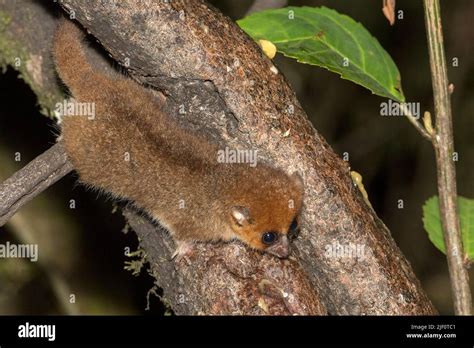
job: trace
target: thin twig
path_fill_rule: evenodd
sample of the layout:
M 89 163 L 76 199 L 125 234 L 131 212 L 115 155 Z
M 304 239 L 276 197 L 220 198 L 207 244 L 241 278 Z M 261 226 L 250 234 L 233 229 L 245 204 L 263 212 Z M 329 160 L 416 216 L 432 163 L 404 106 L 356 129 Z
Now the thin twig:
M 51 289 L 55 296 L 57 302 L 60 307 L 61 313 L 67 315 L 76 315 L 81 314 L 78 306 L 69 301 L 70 296 L 73 292 L 67 278 L 61 270 L 56 267 L 52 266 L 50 257 L 39 257 L 37 261 L 42 272 L 47 275 Z M 29 236 L 37 235 L 39 231 L 35 229 L 35 221 L 29 221 L 21 212 L 8 220 L 9 230 L 21 243 L 30 244 L 36 243 Z
M 68 161 L 67 156 L 62 146 L 58 143 L 53 146 L 14 174 L 11 177 L 0 184 L 0 226 L 3 226 L 21 207 L 50 186 L 70 172 L 73 168 L 72 164 Z
M 434 98 L 434 103 L 436 119 L 436 134 L 433 138 L 433 143 L 436 155 L 440 212 L 443 229 L 454 304 L 454 312 L 459 315 L 472 315 L 472 302 L 468 274 L 463 262 L 463 251 L 457 205 L 456 173 L 452 157 L 454 152 L 452 118 L 445 56 L 442 31 L 439 0 L 424 0 L 425 20 L 428 41 Z
M 263 10 L 279 8 L 286 6 L 288 2 L 287 0 L 255 0 L 245 15 L 249 15 L 255 12 L 263 11 Z

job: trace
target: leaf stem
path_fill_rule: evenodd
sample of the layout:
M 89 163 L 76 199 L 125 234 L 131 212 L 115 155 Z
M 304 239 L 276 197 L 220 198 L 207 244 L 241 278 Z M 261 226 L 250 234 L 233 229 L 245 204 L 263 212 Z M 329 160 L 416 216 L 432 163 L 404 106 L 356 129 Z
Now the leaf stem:
M 419 132 L 423 137 L 429 141 L 432 141 L 432 137 L 426 130 L 423 126 L 411 112 L 406 106 L 405 103 L 400 103 L 400 106 L 403 112 L 406 116 L 408 120 Z

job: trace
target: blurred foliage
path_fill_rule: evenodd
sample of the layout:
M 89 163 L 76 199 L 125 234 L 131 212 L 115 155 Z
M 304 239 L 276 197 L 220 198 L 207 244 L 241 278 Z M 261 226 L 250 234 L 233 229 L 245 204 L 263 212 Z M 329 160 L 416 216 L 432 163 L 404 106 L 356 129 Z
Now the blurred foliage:
M 468 199 L 459 195 L 458 200 L 458 207 L 461 231 L 463 245 L 465 257 L 474 262 L 474 199 Z M 432 243 L 441 251 L 446 254 L 446 248 L 443 236 L 439 205 L 439 200 L 438 196 L 433 196 L 424 203 L 423 210 L 423 221 L 424 227 L 427 232 Z

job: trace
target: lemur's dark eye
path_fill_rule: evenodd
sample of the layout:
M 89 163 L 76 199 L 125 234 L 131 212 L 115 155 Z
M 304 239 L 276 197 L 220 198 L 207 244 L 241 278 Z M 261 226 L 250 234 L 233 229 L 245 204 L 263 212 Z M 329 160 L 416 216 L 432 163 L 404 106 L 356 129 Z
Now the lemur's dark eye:
M 262 242 L 265 244 L 270 245 L 274 243 L 275 243 L 278 238 L 278 236 L 276 232 L 275 232 L 269 231 L 271 232 L 266 232 L 262 234 Z
M 291 239 L 293 239 L 297 237 L 298 236 L 299 228 L 298 223 L 296 218 L 295 218 L 290 225 L 289 229 L 288 230 L 288 237 Z

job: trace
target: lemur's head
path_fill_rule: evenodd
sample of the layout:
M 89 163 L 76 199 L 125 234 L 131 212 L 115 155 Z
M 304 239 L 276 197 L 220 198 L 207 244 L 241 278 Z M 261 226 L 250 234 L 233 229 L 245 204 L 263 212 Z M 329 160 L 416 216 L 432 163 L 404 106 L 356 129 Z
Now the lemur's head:
M 238 187 L 238 198 L 230 208 L 229 217 L 231 227 L 237 238 L 254 248 L 261 251 L 267 252 L 282 258 L 288 257 L 290 249 L 289 241 L 295 237 L 299 231 L 298 218 L 302 204 L 304 187 L 301 177 L 296 173 L 289 176 L 284 172 L 268 167 L 258 166 L 253 170 L 249 170 L 247 178 L 241 178 L 240 187 Z

